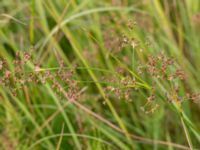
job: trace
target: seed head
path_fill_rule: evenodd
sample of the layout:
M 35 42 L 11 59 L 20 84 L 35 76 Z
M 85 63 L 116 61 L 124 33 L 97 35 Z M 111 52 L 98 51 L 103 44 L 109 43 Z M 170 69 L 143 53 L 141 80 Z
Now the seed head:
M 12 73 L 8 70 L 6 70 L 5 73 L 5 78 L 8 79 L 10 78 L 11 74 Z
M 27 52 L 25 52 L 24 55 L 24 60 L 25 62 L 31 59 L 31 55 Z
M 175 77 L 176 76 L 182 80 L 185 80 L 186 79 L 186 75 L 183 70 L 179 69 L 177 69 L 175 73 Z

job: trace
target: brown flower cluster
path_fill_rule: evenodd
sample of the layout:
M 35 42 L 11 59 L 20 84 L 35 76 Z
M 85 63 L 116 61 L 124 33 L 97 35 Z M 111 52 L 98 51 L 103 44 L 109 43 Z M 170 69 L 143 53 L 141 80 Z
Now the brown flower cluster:
M 174 60 L 173 58 L 169 58 L 164 55 L 164 52 L 162 52 L 157 56 L 150 55 L 148 58 L 147 67 L 148 74 L 149 72 L 153 77 L 165 79 L 168 78 L 168 80 L 171 76 L 172 75 L 168 75 L 167 69 L 174 64 Z
M 147 70 L 147 71 L 151 76 L 156 78 L 157 79 L 163 79 L 163 81 L 169 81 L 171 87 L 165 95 L 166 98 L 169 103 L 176 102 L 181 103 L 185 100 L 190 100 L 193 102 L 198 102 L 200 95 L 199 93 L 188 93 L 185 95 L 181 95 L 180 97 L 180 91 L 179 84 L 187 79 L 187 76 L 185 72 L 181 69 L 180 68 L 176 69 L 175 62 L 174 58 L 169 58 L 163 53 L 165 52 L 162 52 L 156 56 L 151 55 L 151 56 L 148 57 L 148 61 L 146 66 Z M 146 103 L 150 103 L 148 99 Z M 175 82 L 175 79 L 179 79 L 177 80 Z M 148 97 L 151 98 L 151 97 L 152 96 Z M 174 70 L 176 71 L 171 71 Z
M 176 69 L 175 60 L 172 56 L 171 58 L 166 56 L 162 50 L 158 55 L 155 56 L 151 55 L 148 56 L 147 63 L 143 65 L 141 65 L 141 64 L 137 66 L 137 73 L 140 75 L 146 73 L 148 73 L 150 76 L 151 77 L 158 79 L 161 79 L 171 81 L 175 79 L 185 80 L 187 77 L 185 72 L 180 68 Z M 173 71 L 174 70 L 176 71 Z
M 79 93 L 78 95 L 79 87 L 78 85 L 77 87 L 77 83 L 73 78 L 73 71 L 71 70 L 66 70 L 64 66 L 64 62 L 61 60 L 59 64 L 58 70 L 54 71 L 51 71 L 47 69 L 43 69 L 39 63 L 38 62 L 34 63 L 34 69 L 29 69 L 31 68 L 28 64 L 28 62 L 32 63 L 33 62 L 31 53 L 33 53 L 33 51 L 29 51 L 31 52 L 17 52 L 15 58 L 13 62 L 14 69 L 9 69 L 8 64 L 7 66 L 6 60 L 0 60 L 0 85 L 10 90 L 15 97 L 19 91 L 19 90 L 23 89 L 23 86 L 32 85 L 45 85 L 46 83 L 50 84 L 52 88 L 55 92 L 56 94 L 61 95 L 63 94 L 64 87 L 66 87 L 66 96 L 71 99 L 76 100 L 79 98 Z M 31 70 L 29 71 L 26 70 Z
M 193 101 L 191 102 L 198 103 L 200 100 L 200 93 L 187 93 L 186 96 L 187 99 Z
M 106 86 L 104 89 L 107 97 L 112 98 L 112 97 L 119 100 L 124 100 L 128 102 L 131 102 L 132 100 L 132 94 L 134 90 L 137 90 L 137 83 L 135 78 L 131 78 L 133 77 L 127 75 L 127 76 L 121 78 L 113 77 L 111 78 L 113 79 L 107 79 L 107 82 L 111 85 Z
M 151 93 L 149 97 L 147 97 L 146 102 L 143 106 L 140 107 L 141 111 L 145 113 L 146 114 L 151 114 L 155 112 L 159 107 L 160 105 L 157 103 L 156 102 L 157 98 L 156 93 L 155 83 L 150 91 Z
M 113 29 L 109 29 L 105 30 L 104 34 L 103 34 L 105 46 L 108 50 L 114 53 L 118 53 L 122 51 L 124 47 L 130 46 L 134 49 L 135 48 L 139 48 L 140 51 L 143 51 L 143 48 L 140 47 L 140 43 L 136 38 L 127 36 L 127 35 L 119 33 Z M 125 22 L 123 23 L 127 25 L 130 30 L 132 30 L 136 27 L 137 23 L 135 21 L 131 20 L 127 21 L 129 22 Z

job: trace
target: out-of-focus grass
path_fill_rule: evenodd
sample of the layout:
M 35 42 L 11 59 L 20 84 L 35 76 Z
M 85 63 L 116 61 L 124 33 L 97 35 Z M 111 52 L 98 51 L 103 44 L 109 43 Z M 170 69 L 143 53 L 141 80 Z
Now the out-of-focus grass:
M 0 88 L 0 149 L 59 149 L 107 149 L 122 149 L 126 150 L 139 149 L 191 149 L 200 148 L 200 136 L 199 105 L 186 101 L 181 106 L 167 103 L 164 94 L 169 90 L 166 81 L 156 81 L 159 88 L 156 101 L 160 106 L 153 114 L 146 115 L 139 108 L 144 105 L 149 94 L 148 90 L 151 88 L 151 82 L 147 76 L 141 78 L 136 69 L 138 62 L 145 62 L 149 54 L 156 53 L 162 50 L 169 56 L 174 57 L 179 65 L 183 68 L 188 77 L 186 83 L 180 85 L 181 94 L 185 95 L 187 91 L 200 92 L 200 66 L 200 41 L 199 34 L 200 18 L 198 14 L 200 10 L 200 0 L 186 0 L 182 1 L 176 0 L 154 0 L 150 1 L 144 0 L 139 1 L 129 0 L 98 1 L 92 0 L 70 1 L 60 0 L 23 0 L 19 1 L 7 0 L 0 0 L 0 57 L 6 59 L 11 70 L 13 66 L 12 60 L 16 51 L 27 51 L 33 46 L 36 50 L 33 54 L 35 59 L 47 70 L 56 67 L 59 58 L 63 59 L 69 68 L 73 68 L 75 64 L 79 67 L 76 72 L 74 78 L 81 83 L 81 89 L 86 89 L 86 97 L 80 100 L 78 105 L 71 104 L 65 99 L 61 99 L 55 95 L 53 90 L 48 83 L 42 86 L 26 85 L 19 93 L 17 97 L 10 96 L 8 89 Z M 132 102 L 107 98 L 102 81 L 102 75 L 111 78 L 117 75 L 120 78 L 124 78 L 115 70 L 120 66 L 137 79 L 139 87 L 145 90 L 133 91 Z M 130 47 L 125 48 L 122 52 L 115 54 L 112 48 L 106 47 L 105 36 L 111 36 L 113 32 L 117 35 L 125 34 L 130 37 L 136 36 L 144 50 L 140 52 Z M 126 26 L 129 20 L 136 20 L 137 24 L 132 31 Z M 131 65 L 122 60 L 122 56 L 127 56 L 131 62 Z M 146 46 L 147 38 L 151 46 Z M 112 40 L 119 37 L 114 36 Z

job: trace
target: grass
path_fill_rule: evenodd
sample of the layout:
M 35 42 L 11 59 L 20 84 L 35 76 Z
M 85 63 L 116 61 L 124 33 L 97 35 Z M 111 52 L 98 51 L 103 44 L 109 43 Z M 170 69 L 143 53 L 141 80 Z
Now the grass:
M 164 149 L 174 150 L 179 149 L 200 149 L 200 124 L 199 117 L 200 97 L 199 74 L 200 42 L 199 33 L 200 19 L 199 15 L 200 7 L 198 0 L 171 1 L 161 0 L 150 1 L 120 0 L 107 1 L 81 0 L 58 1 L 30 0 L 17 1 L 3 0 L 0 3 L 0 142 L 0 149 L 11 150 L 40 150 L 47 149 L 64 150 L 69 149 L 82 150 L 103 150 Z M 20 54 L 17 60 L 16 52 Z M 16 64 L 12 63 L 15 59 Z

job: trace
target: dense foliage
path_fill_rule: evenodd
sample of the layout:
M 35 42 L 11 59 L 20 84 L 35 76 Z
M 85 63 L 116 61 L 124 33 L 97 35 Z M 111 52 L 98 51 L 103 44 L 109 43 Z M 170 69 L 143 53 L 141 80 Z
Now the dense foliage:
M 0 149 L 11 150 L 72 150 L 103 150 L 164 149 L 200 149 L 200 80 L 199 76 L 200 72 L 200 0 L 113 0 L 107 1 L 85 0 L 0 0 Z

